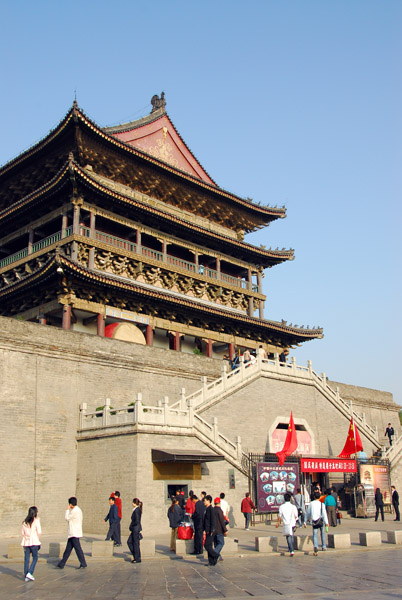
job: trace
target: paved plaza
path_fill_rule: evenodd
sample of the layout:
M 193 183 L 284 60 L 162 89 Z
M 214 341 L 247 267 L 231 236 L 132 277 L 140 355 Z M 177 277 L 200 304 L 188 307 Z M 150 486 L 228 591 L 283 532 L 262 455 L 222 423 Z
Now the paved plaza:
M 88 569 L 78 570 L 75 557 L 71 559 L 63 571 L 58 570 L 53 563 L 39 563 L 35 572 L 36 582 L 25 583 L 21 576 L 22 564 L 0 564 L 0 581 L 1 597 L 58 600 L 68 599 L 87 600 L 97 599 L 124 600 L 131 598 L 155 600 L 159 599 L 234 598 L 276 598 L 281 597 L 310 599 L 314 598 L 327 599 L 342 598 L 355 600 L 368 599 L 402 598 L 402 575 L 400 567 L 402 559 L 402 548 L 353 553 L 349 552 L 320 552 L 318 558 L 300 553 L 293 558 L 286 556 L 227 558 L 215 568 L 206 567 L 206 560 L 174 559 L 169 560 L 155 559 L 136 564 L 120 561 L 89 562 Z
M 19 538 L 0 539 L 0 582 L 1 598 L 23 598 L 37 600 L 58 600 L 67 599 L 88 600 L 97 599 L 124 600 L 130 598 L 149 600 L 208 598 L 276 598 L 280 597 L 308 599 L 334 599 L 369 600 L 402 598 L 402 547 L 387 543 L 386 531 L 401 530 L 401 524 L 393 522 L 392 516 L 387 514 L 385 523 L 374 523 L 373 519 L 346 519 L 334 532 L 350 533 L 352 544 L 350 549 L 320 551 L 317 558 L 310 552 L 296 551 L 294 558 L 289 557 L 284 539 L 274 525 L 258 524 L 248 532 L 240 529 L 232 529 L 229 536 L 239 540 L 239 556 L 228 556 L 215 567 L 207 567 L 206 554 L 201 558 L 189 556 L 179 557 L 169 553 L 169 536 L 168 529 L 156 538 L 156 557 L 143 559 L 142 564 L 132 564 L 127 549 L 123 546 L 111 559 L 95 559 L 90 556 L 91 542 L 104 536 L 86 536 L 82 541 L 87 558 L 89 568 L 78 570 L 78 562 L 73 552 L 63 572 L 56 568 L 57 560 L 48 557 L 49 541 L 66 543 L 64 535 L 44 536 L 38 565 L 35 571 L 35 582 L 25 583 L 22 577 L 23 563 L 21 559 L 7 559 L 7 544 L 19 542 Z M 261 555 L 254 550 L 255 535 L 279 535 L 279 553 Z M 358 540 L 361 531 L 382 531 L 382 546 L 371 548 L 360 547 Z M 299 532 L 312 533 L 310 528 Z

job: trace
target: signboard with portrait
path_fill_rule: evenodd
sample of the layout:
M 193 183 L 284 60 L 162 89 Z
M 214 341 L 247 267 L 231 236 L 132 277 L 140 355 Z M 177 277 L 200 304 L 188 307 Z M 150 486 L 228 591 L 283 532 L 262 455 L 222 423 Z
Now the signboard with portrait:
M 389 467 L 386 465 L 381 465 L 359 464 L 360 483 L 366 486 L 373 486 L 374 492 L 378 487 L 383 495 L 384 504 L 391 504 L 391 497 L 389 473 Z
M 257 505 L 259 513 L 271 513 L 279 511 L 279 506 L 284 503 L 284 494 L 287 492 L 294 494 L 299 486 L 299 465 L 296 463 L 286 463 L 281 466 L 277 463 L 267 463 L 259 462 L 257 466 Z

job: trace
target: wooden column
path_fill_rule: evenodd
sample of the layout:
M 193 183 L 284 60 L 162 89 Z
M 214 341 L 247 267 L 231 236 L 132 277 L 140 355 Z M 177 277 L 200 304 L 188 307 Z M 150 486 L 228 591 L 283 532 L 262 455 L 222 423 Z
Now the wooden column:
M 34 237 L 34 230 L 30 230 L 29 232 L 28 247 L 28 254 L 31 254 L 32 250 L 32 248 Z
M 151 346 L 153 346 L 153 326 L 148 324 L 146 327 L 146 345 Z
M 96 236 L 95 223 L 96 219 L 95 214 L 94 212 L 90 212 L 90 238 L 95 240 Z M 96 248 L 92 247 L 89 249 L 88 262 L 88 267 L 89 269 L 93 269 L 94 267 L 95 249 Z
M 101 337 L 104 337 L 105 335 L 105 318 L 106 318 L 104 314 L 99 313 L 97 316 L 97 335 Z
M 257 278 L 258 292 L 261 293 L 262 293 L 262 275 L 261 271 L 257 271 Z
M 218 256 L 216 259 L 216 270 L 218 275 L 218 279 L 220 279 L 221 266 L 220 262 L 220 258 Z
M 181 335 L 179 332 L 175 332 L 174 337 L 174 350 L 176 351 L 180 351 L 180 343 Z
M 74 204 L 73 215 L 73 233 L 75 234 L 79 234 L 79 229 L 80 229 L 79 225 L 80 219 L 80 206 L 76 204 L 75 206 Z
M 62 328 L 68 331 L 71 327 L 71 317 L 72 309 L 71 305 L 63 305 L 62 327 Z
M 142 244 L 141 237 L 141 232 L 138 228 L 137 230 L 136 235 L 136 251 L 138 254 L 142 254 L 141 245 Z
M 229 355 L 229 359 L 232 360 L 233 360 L 235 353 L 235 345 L 232 341 L 228 346 Z
M 62 224 L 61 226 L 62 230 L 61 237 L 64 238 L 66 237 L 66 231 L 68 222 L 68 218 L 66 214 L 63 214 L 62 217 Z
M 261 300 L 259 302 L 259 318 L 262 319 L 264 318 L 264 302 L 265 301 Z
M 253 298 L 250 297 L 248 300 L 248 315 L 252 317 L 254 314 L 254 309 Z
M 252 290 L 252 273 L 251 269 L 248 269 L 248 289 L 251 290 Z
M 211 339 L 207 339 L 206 354 L 207 357 L 212 358 L 213 349 L 212 346 L 212 341 Z

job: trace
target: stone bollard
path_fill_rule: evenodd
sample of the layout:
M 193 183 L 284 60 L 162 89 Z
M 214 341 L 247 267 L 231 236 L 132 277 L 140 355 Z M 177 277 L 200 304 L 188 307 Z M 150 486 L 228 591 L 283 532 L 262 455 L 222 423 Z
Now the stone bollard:
M 331 548 L 339 548 L 341 549 L 350 548 L 351 544 L 350 538 L 350 534 L 328 534 L 328 547 Z
M 92 551 L 91 553 L 92 557 L 113 557 L 113 552 L 114 547 L 113 545 L 113 541 L 104 541 L 98 540 L 92 542 Z
M 227 537 L 225 537 L 225 542 L 224 546 L 221 551 L 221 555 L 226 556 L 233 555 L 238 553 L 238 542 L 235 542 L 235 540 Z
M 278 537 L 274 536 L 270 536 L 268 537 L 255 537 L 255 550 L 258 552 L 262 552 L 266 553 L 271 552 L 278 552 Z
M 190 554 L 195 551 L 194 550 L 194 540 L 193 539 L 189 540 L 176 540 L 176 555 L 183 555 Z
M 63 553 L 62 548 L 60 543 L 51 542 L 50 544 L 49 542 L 49 558 L 61 558 Z
M 390 544 L 396 544 L 401 545 L 402 543 L 402 530 L 397 530 L 393 531 L 387 531 L 387 542 Z
M 382 541 L 381 536 L 381 532 L 379 531 L 372 531 L 370 532 L 363 532 L 359 533 L 359 542 L 361 546 L 376 546 L 381 545 Z
M 312 551 L 313 549 L 313 540 L 312 536 L 306 535 L 303 535 L 299 536 L 294 536 L 294 548 L 295 550 L 304 551 Z
M 155 540 L 153 539 L 144 539 L 140 541 L 140 546 L 141 556 L 144 557 L 151 557 L 155 556 Z
M 24 557 L 24 553 L 23 548 L 20 544 L 8 544 L 8 547 L 7 558 L 22 558 Z

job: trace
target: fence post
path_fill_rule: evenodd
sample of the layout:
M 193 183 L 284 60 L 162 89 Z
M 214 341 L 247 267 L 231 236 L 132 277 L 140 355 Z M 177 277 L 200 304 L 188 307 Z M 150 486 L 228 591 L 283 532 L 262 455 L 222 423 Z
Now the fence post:
M 102 425 L 105 426 L 109 423 L 110 417 L 110 406 L 111 402 L 110 398 L 106 398 L 104 407 L 103 411 L 102 420 Z
M 307 360 L 307 367 L 310 378 L 312 378 L 312 370 L 313 372 L 312 366 L 312 362 L 311 360 Z
M 168 396 L 164 396 L 162 400 L 163 414 L 163 424 L 166 425 L 168 424 L 169 416 L 169 407 L 168 405 L 169 401 Z
M 134 413 L 134 421 L 139 424 L 142 420 L 143 411 L 142 404 L 142 393 L 140 392 L 136 394 L 135 408 Z
M 276 370 L 279 372 L 279 365 L 280 367 L 279 359 L 279 355 L 278 353 L 274 353 L 274 358 Z
M 262 360 L 263 352 L 264 352 L 263 348 L 258 348 L 257 351 L 257 360 L 258 370 L 261 371 L 262 367 Z
M 83 429 L 85 424 L 85 419 L 87 408 L 87 403 L 82 403 L 80 406 L 80 429 Z
M 202 386 L 202 400 L 203 402 L 206 401 L 207 391 L 207 378 L 206 376 L 202 376 L 201 378 Z
M 291 364 L 292 374 L 295 375 L 296 375 L 296 359 L 293 355 L 291 358 Z
M 237 458 L 240 460 L 242 456 L 242 450 L 241 441 L 241 437 L 239 436 L 236 437 L 237 454 Z
M 322 372 L 321 375 L 321 382 L 323 387 L 325 388 L 327 384 L 326 383 L 326 376 L 325 372 Z
M 218 419 L 217 417 L 213 417 L 213 439 L 216 444 L 218 443 L 218 436 L 219 438 L 218 429 Z
M 188 400 L 187 398 L 188 416 L 189 424 L 188 422 L 189 427 L 193 427 L 194 425 L 194 402 L 193 398 L 189 398 Z
M 186 408 L 185 388 L 183 386 L 180 391 L 180 408 L 181 410 L 185 410 Z
M 223 390 L 227 389 L 226 388 L 227 378 L 227 366 L 225 362 L 224 361 L 221 367 L 221 371 L 222 385 Z
M 337 402 L 341 401 L 340 400 L 340 396 L 339 387 L 337 386 L 336 385 L 335 392 Z
M 243 380 L 244 379 L 245 371 L 244 357 L 242 356 L 239 357 L 239 362 L 240 372 L 241 380 Z

